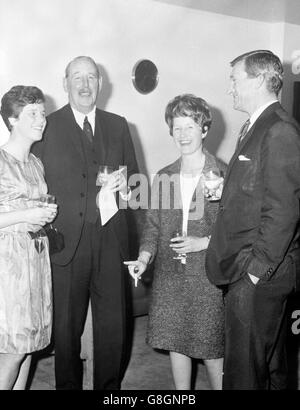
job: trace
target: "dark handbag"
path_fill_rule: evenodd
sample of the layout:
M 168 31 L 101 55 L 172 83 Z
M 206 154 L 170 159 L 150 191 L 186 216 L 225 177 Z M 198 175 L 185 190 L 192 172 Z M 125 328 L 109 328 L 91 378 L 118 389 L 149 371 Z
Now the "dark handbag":
M 45 231 L 47 235 L 49 243 L 49 251 L 50 255 L 59 252 L 63 250 L 65 246 L 64 242 L 64 238 L 63 234 L 56 229 L 52 224 L 47 224 L 44 228 Z

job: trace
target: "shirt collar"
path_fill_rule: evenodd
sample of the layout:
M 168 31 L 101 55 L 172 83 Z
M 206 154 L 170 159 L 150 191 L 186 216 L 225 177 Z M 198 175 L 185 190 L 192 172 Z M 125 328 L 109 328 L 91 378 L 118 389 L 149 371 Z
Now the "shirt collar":
M 91 125 L 94 134 L 95 130 L 95 121 L 96 109 L 96 105 L 88 114 L 84 114 L 80 112 L 71 106 L 75 119 L 78 125 L 83 129 L 84 118 L 87 116 L 88 118 L 88 120 Z
M 275 99 L 275 100 L 270 101 L 267 103 L 258 108 L 250 117 L 250 122 L 248 130 L 250 129 L 258 118 L 267 107 L 276 102 L 278 102 L 279 101 Z

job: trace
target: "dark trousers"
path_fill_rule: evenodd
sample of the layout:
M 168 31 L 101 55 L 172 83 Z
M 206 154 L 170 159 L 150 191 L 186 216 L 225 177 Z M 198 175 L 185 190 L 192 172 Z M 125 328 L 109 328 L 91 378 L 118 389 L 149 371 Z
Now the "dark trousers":
M 124 353 L 126 312 L 123 287 L 124 270 L 120 255 L 120 251 L 115 235 L 108 226 L 99 228 L 96 224 L 86 223 L 75 255 L 71 263 L 65 266 L 53 265 L 54 312 L 55 377 L 57 389 L 82 389 L 82 362 L 80 358 L 81 344 L 81 336 L 83 332 L 88 308 L 89 300 L 91 300 L 93 327 L 94 359 L 94 389 L 98 390 L 109 389 L 119 389 L 123 370 L 122 366 Z
M 225 352 L 223 386 L 223 390 L 256 390 L 285 389 L 287 382 L 287 363 L 285 347 L 286 337 L 286 301 L 293 288 L 294 280 L 293 276 L 289 270 L 288 264 L 285 265 L 268 281 L 261 279 L 255 286 L 247 274 L 243 278 L 229 286 L 225 301 Z

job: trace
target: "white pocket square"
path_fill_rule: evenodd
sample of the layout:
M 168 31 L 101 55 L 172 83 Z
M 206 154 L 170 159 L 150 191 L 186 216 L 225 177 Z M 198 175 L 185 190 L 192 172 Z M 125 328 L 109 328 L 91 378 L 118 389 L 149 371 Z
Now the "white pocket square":
M 238 158 L 240 161 L 251 161 L 251 159 L 243 155 L 239 155 Z

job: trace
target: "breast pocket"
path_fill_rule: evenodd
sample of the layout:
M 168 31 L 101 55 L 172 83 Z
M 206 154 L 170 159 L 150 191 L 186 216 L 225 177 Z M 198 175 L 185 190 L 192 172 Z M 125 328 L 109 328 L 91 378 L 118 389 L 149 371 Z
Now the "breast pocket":
M 255 231 L 260 223 L 262 196 L 260 173 L 258 168 L 257 161 L 251 159 L 248 161 L 237 161 L 230 177 L 231 180 L 229 184 L 230 197 L 228 205 L 226 207 L 230 215 L 231 222 L 230 222 L 228 230 L 235 233 L 249 231 Z
M 260 171 L 258 165 L 258 161 L 254 159 L 249 160 L 240 161 L 236 164 L 235 171 L 237 179 L 238 186 L 245 192 L 251 192 L 255 190 L 259 187 L 260 181 Z

